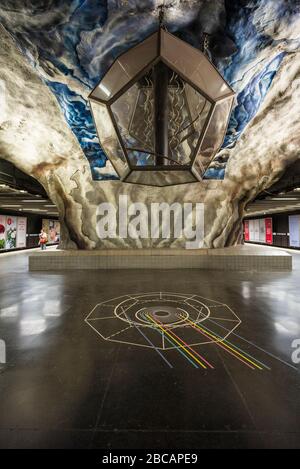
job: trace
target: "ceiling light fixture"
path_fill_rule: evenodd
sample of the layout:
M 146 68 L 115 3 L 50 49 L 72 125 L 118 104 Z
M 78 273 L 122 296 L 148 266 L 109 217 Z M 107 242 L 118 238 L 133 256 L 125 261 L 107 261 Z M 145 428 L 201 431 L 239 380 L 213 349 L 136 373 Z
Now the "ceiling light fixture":
M 19 205 L 15 204 L 2 204 L 4 205 L 0 205 L 0 208 L 10 208 L 17 207 L 21 207 L 21 205 L 17 204 Z
M 300 203 L 300 199 L 298 198 L 272 198 L 268 200 L 279 201 L 299 201 Z
M 34 199 L 25 199 L 27 200 L 22 200 L 22 202 L 27 203 L 39 203 L 46 202 L 49 200 L 45 199 L 36 200 Z

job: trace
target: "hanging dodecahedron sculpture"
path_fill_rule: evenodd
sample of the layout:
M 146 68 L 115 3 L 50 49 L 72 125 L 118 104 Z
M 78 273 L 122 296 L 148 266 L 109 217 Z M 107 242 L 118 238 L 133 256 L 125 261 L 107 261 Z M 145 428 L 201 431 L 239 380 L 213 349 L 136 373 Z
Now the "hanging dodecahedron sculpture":
M 89 96 L 95 124 L 102 147 L 123 182 L 160 186 L 172 185 L 200 180 L 211 161 L 221 147 L 226 131 L 234 97 L 234 92 L 203 53 L 169 33 L 162 28 L 157 32 L 116 59 L 106 74 Z

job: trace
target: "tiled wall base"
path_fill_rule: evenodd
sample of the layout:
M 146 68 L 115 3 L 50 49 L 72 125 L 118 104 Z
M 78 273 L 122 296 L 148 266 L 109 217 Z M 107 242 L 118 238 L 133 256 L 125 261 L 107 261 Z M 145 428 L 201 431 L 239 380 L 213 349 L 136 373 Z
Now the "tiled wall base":
M 112 250 L 90 251 L 65 251 L 61 250 L 36 252 L 29 256 L 29 271 L 48 271 L 94 269 L 192 269 L 234 271 L 292 271 L 292 256 L 284 251 L 256 246 L 238 246 L 223 249 L 201 250 L 162 249 L 136 250 Z

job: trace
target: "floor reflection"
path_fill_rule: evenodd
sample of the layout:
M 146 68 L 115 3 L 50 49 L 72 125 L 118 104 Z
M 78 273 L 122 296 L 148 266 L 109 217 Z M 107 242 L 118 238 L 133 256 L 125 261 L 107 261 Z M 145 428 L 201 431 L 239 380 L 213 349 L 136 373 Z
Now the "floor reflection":
M 295 271 L 287 273 L 215 272 L 189 270 L 181 271 L 93 271 L 57 273 L 27 273 L 28 253 L 0 258 L 0 338 L 6 341 L 7 363 L 0 366 L 0 447 L 91 447 L 112 448 L 133 447 L 188 448 L 215 447 L 300 447 L 299 421 L 300 409 L 299 395 L 300 365 L 292 363 L 293 341 L 300 337 L 300 254 L 294 254 Z M 159 291 L 199 295 L 229 306 L 237 313 L 242 322 L 230 337 L 227 345 L 239 347 L 238 351 L 248 357 L 254 353 L 256 360 L 267 364 L 272 369 L 254 370 L 245 366 L 216 344 L 207 345 L 205 359 L 215 367 L 209 370 L 189 366 L 175 347 L 168 352 L 169 367 L 153 349 L 104 340 L 83 321 L 95 305 L 118 296 Z M 208 326 L 200 332 L 208 336 L 212 328 Z M 230 326 L 224 321 L 224 332 Z M 214 334 L 221 334 L 222 328 Z M 194 350 L 201 354 L 200 348 Z

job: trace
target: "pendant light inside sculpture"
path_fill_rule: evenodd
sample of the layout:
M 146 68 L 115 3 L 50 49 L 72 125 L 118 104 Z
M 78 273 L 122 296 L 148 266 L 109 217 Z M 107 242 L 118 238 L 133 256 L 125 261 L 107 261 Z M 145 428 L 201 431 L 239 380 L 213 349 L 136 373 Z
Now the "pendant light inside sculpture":
M 169 33 L 161 25 L 158 31 L 116 59 L 108 71 L 89 96 L 94 120 L 102 147 L 121 179 L 126 182 L 159 186 L 172 185 L 200 180 L 211 161 L 222 145 L 227 127 L 234 96 L 234 92 L 212 64 L 205 54 Z

